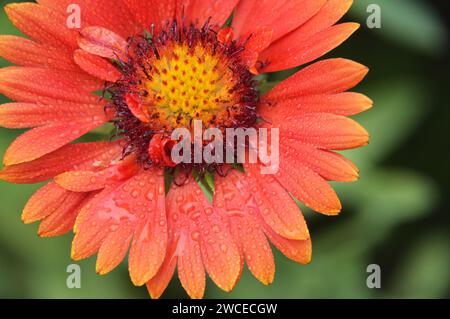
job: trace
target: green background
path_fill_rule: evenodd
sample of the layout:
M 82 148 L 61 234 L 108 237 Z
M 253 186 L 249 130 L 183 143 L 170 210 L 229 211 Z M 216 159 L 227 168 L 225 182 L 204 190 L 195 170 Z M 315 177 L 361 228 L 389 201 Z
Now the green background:
M 448 200 L 450 188 L 450 145 L 448 26 L 443 18 L 448 12 L 449 1 L 401 0 L 357 0 L 346 20 L 360 22 L 362 27 L 351 39 L 327 56 L 349 58 L 369 66 L 371 70 L 366 80 L 356 89 L 372 98 L 376 104 L 372 110 L 355 118 L 371 132 L 372 138 L 368 147 L 345 153 L 361 168 L 361 181 L 348 184 L 334 184 L 345 208 L 339 217 L 326 217 L 304 209 L 313 238 L 313 261 L 308 267 L 295 264 L 277 252 L 275 256 L 277 268 L 275 282 L 269 287 L 263 286 L 245 271 L 233 293 L 222 292 L 208 280 L 207 298 L 441 298 L 450 296 L 450 205 Z M 146 288 L 131 286 L 125 262 L 110 274 L 102 277 L 95 274 L 95 257 L 79 262 L 82 272 L 81 289 L 68 289 L 66 285 L 66 268 L 70 263 L 70 242 L 73 234 L 43 240 L 36 235 L 37 225 L 23 225 L 20 218 L 21 211 L 27 200 L 40 185 L 14 185 L 0 182 L 0 298 L 147 298 Z M 382 29 L 368 29 L 365 22 L 368 16 L 366 9 L 369 3 L 378 3 L 382 10 Z M 378 264 L 381 268 L 381 289 L 369 289 L 366 285 L 368 264 Z M 21 131 L 0 129 L 0 156 Z M 187 297 L 175 278 L 163 297 L 172 298 Z M 0 34 L 18 34 L 2 10 L 0 14 Z M 18 2 L 0 0 L 1 7 L 10 2 Z M 1 67 L 9 64 L 4 60 L 0 60 Z M 8 101 L 0 95 L 1 104 Z

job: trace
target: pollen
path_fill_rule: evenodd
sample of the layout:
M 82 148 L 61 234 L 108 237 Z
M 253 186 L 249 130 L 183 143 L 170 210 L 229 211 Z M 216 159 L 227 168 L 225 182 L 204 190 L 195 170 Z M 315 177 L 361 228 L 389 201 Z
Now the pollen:
M 153 75 L 150 79 L 143 82 L 143 89 L 150 93 L 146 98 L 141 101 L 149 115 L 158 114 L 158 120 L 170 128 L 183 127 L 189 127 L 193 119 L 202 121 L 205 125 L 211 124 L 212 119 L 221 115 L 225 116 L 228 108 L 238 103 L 240 98 L 238 94 L 230 93 L 239 81 L 221 57 L 216 55 L 207 47 L 196 45 L 193 49 L 183 43 L 165 48 L 160 53 L 160 58 L 153 62 Z

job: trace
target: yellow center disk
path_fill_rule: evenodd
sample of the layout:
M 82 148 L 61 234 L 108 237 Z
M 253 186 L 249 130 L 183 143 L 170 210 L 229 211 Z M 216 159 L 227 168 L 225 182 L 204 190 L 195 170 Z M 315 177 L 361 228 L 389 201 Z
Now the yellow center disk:
M 148 77 L 143 76 L 143 88 L 148 94 L 142 102 L 151 119 L 156 119 L 168 129 L 180 127 L 190 127 L 193 120 L 201 120 L 205 126 L 210 127 L 220 124 L 224 125 L 229 114 L 228 109 L 239 103 L 240 96 L 232 91 L 239 81 L 229 67 L 227 59 L 213 53 L 210 48 L 197 45 L 193 48 L 178 44 L 165 47 L 163 51 L 159 52 L 160 58 L 151 60 L 152 68 Z

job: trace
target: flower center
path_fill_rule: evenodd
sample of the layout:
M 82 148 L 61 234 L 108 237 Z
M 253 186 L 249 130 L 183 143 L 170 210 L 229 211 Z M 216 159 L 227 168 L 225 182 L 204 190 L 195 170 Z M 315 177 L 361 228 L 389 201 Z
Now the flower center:
M 245 48 L 236 41 L 224 40 L 218 34 L 219 30 L 206 23 L 202 28 L 181 26 L 174 21 L 157 35 L 139 35 L 129 41 L 129 54 L 128 61 L 119 61 L 122 67 L 123 77 L 110 90 L 112 94 L 112 102 L 110 106 L 115 112 L 116 117 L 114 121 L 120 132 L 128 141 L 127 152 L 140 152 L 140 158 L 146 161 L 155 162 L 147 155 L 150 142 L 155 135 L 169 137 L 173 129 L 186 128 L 192 131 L 194 120 L 201 120 L 204 128 L 218 128 L 224 131 L 227 128 L 247 128 L 253 126 L 256 121 L 256 106 L 258 102 L 258 93 L 253 75 L 240 57 Z
M 168 129 L 178 127 L 190 127 L 192 119 L 198 119 L 211 126 L 227 124 L 228 111 L 239 108 L 240 97 L 239 93 L 233 90 L 239 81 L 228 67 L 227 63 L 223 63 L 219 56 L 213 54 L 209 48 L 200 45 L 190 48 L 186 45 L 176 45 L 172 48 L 168 47 L 161 53 L 161 58 L 155 61 L 152 76 L 143 83 L 143 89 L 150 94 L 144 99 L 145 107 L 150 116 L 158 119 Z

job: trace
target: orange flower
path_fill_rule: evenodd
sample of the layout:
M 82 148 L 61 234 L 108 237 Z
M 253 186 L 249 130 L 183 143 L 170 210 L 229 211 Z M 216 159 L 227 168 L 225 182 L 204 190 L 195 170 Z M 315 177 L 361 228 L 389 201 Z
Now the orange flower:
M 180 281 L 191 298 L 201 298 L 204 294 L 206 273 L 225 291 L 231 291 L 241 276 L 244 261 L 255 277 L 265 284 L 273 282 L 275 265 L 269 241 L 290 259 L 306 265 L 311 259 L 311 240 L 304 218 L 292 196 L 314 210 L 327 215 L 337 215 L 341 209 L 339 199 L 327 181 L 354 181 L 359 177 L 356 166 L 335 151 L 359 147 L 368 144 L 368 133 L 348 116 L 370 109 L 372 102 L 363 95 L 346 91 L 358 84 L 368 72 L 366 67 L 346 59 L 329 59 L 309 65 L 276 86 L 267 94 L 259 96 L 257 74 L 284 70 L 316 60 L 347 39 L 359 26 L 354 23 L 335 24 L 351 6 L 351 0 L 273 0 L 269 1 L 237 0 L 198 1 L 192 0 L 115 0 L 78 0 L 82 15 L 81 29 L 67 27 L 67 8 L 72 0 L 39 0 L 35 3 L 10 4 L 5 8 L 10 20 L 32 40 L 14 36 L 0 36 L 0 55 L 18 66 L 0 69 L 0 92 L 16 102 L 0 107 L 0 125 L 10 128 L 32 128 L 13 142 L 6 152 L 0 178 L 13 183 L 49 182 L 32 196 L 24 209 L 22 218 L 25 223 L 40 221 L 39 236 L 57 236 L 74 229 L 72 256 L 76 261 L 97 254 L 97 272 L 104 275 L 114 269 L 129 251 L 129 270 L 132 282 L 138 286 L 146 284 L 152 298 L 161 296 L 177 268 Z M 199 119 L 207 127 L 251 127 L 280 128 L 280 171 L 274 175 L 261 175 L 260 164 L 244 164 L 243 170 L 204 164 L 175 166 L 167 153 L 173 145 L 166 133 L 180 127 L 190 127 L 193 119 Z M 69 143 L 108 122 L 115 123 L 118 138 L 110 142 Z M 215 190 L 212 204 L 208 201 L 192 172 L 201 177 L 208 171 L 215 171 Z M 166 196 L 164 175 L 175 175 Z M 102 100 L 92 92 L 104 90 L 105 96 Z M 224 25 L 234 9 L 231 26 Z

